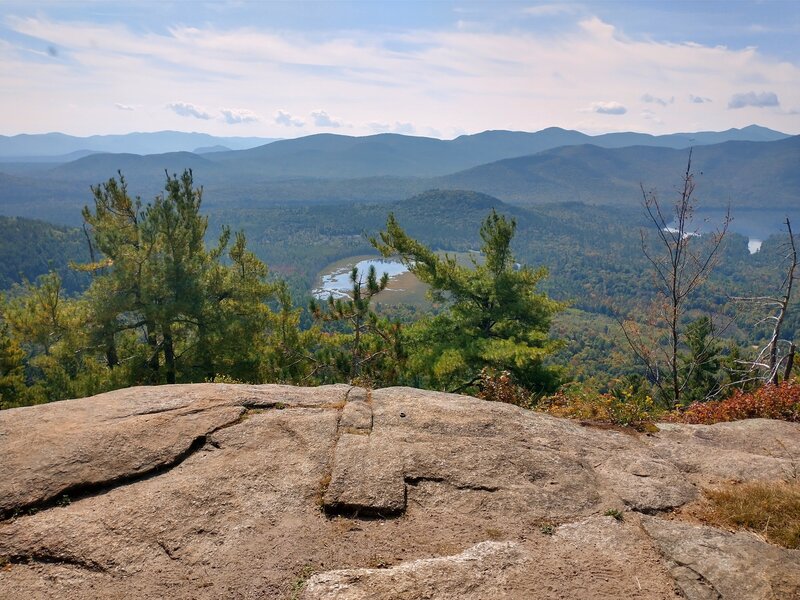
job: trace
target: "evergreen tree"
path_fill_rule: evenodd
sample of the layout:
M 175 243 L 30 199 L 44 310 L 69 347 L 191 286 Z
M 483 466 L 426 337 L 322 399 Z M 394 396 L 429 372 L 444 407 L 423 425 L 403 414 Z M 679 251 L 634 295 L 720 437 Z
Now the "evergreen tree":
M 302 329 L 300 323 L 303 309 L 294 307 L 288 286 L 285 281 L 278 281 L 275 285 L 275 295 L 277 302 L 277 311 L 273 313 L 268 330 L 268 334 L 260 351 L 260 367 L 259 376 L 261 381 L 284 383 L 307 383 L 313 380 L 316 374 L 315 365 L 319 363 L 313 353 L 319 346 L 320 335 L 316 327 Z
M 536 393 L 554 390 L 558 382 L 558 372 L 543 362 L 560 344 L 548 336 L 551 317 L 564 307 L 536 290 L 537 284 L 548 274 L 545 268 L 534 269 L 515 263 L 510 247 L 517 223 L 493 212 L 484 221 L 480 230 L 482 262 L 473 259 L 471 267 L 461 266 L 453 256 L 442 257 L 406 234 L 392 214 L 388 217 L 386 230 L 371 242 L 385 256 L 397 255 L 413 274 L 429 286 L 433 300 L 447 304 L 448 309 L 439 315 L 422 320 L 410 328 L 406 337 L 409 344 L 410 378 L 413 384 L 457 391 L 474 389 L 483 368 L 510 372 L 517 383 Z
M 65 296 L 60 276 L 55 272 L 39 277 L 35 283 L 28 282 L 16 288 L 5 307 L 5 319 L 12 336 L 27 355 L 26 376 L 33 384 L 26 393 L 27 401 L 33 403 L 90 395 L 108 389 L 85 325 L 87 318 L 87 303 L 80 299 L 70 299 Z
M 23 359 L 25 354 L 17 341 L 11 337 L 7 323 L 0 320 L 0 409 L 16 406 L 24 403 L 25 387 L 25 380 Z
M 686 405 L 694 402 L 707 400 L 718 392 L 720 388 L 721 362 L 719 345 L 714 336 L 712 320 L 707 316 L 702 316 L 691 323 L 687 326 L 685 341 L 689 351 L 681 357 L 682 361 L 680 376 L 683 382 L 683 387 L 681 391 L 681 404 Z
M 230 230 L 223 229 L 217 245 L 210 250 L 204 245 L 208 222 L 200 213 L 203 189 L 194 187 L 191 171 L 187 170 L 180 177 L 168 175 L 164 192 L 142 210 L 141 200 L 129 197 L 124 177 L 93 188 L 95 210 L 84 209 L 84 219 L 90 227 L 90 240 L 102 258 L 82 268 L 96 273 L 87 295 L 91 305 L 91 335 L 104 348 L 107 366 L 112 369 L 122 360 L 116 347 L 124 340 L 136 364 L 129 371 L 134 382 L 167 383 L 213 379 L 218 375 L 251 379 L 258 370 L 255 351 L 270 319 L 270 312 L 265 303 L 272 294 L 272 286 L 267 284 L 267 267 L 247 250 L 245 236 L 238 232 L 230 249 Z M 231 265 L 221 264 L 226 252 Z
M 388 274 L 384 273 L 379 280 L 373 264 L 369 269 L 365 281 L 354 266 L 350 276 L 352 286 L 350 295 L 346 298 L 334 299 L 332 295 L 328 298 L 326 311 L 312 299 L 310 310 L 315 319 L 322 322 L 336 323 L 350 331 L 339 335 L 329 336 L 319 353 L 319 361 L 333 369 L 335 378 L 341 374 L 350 382 L 363 382 L 370 385 L 389 385 L 397 382 L 403 355 L 400 339 L 400 325 L 378 317 L 370 305 L 373 298 L 388 286 Z

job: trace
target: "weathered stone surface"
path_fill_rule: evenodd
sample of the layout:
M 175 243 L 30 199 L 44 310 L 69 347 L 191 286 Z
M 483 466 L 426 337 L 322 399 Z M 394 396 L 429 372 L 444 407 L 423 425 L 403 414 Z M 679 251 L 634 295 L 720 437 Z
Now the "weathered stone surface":
M 330 386 L 315 389 L 286 386 L 240 386 L 220 384 L 196 384 L 156 387 L 132 388 L 88 398 L 0 412 L 0 452 L 3 458 L 0 468 L 0 515 L 22 508 L 47 502 L 80 488 L 105 485 L 145 474 L 178 461 L 215 430 L 233 424 L 250 408 L 285 406 L 321 406 L 344 401 L 350 386 Z
M 664 599 L 676 598 L 672 581 L 666 576 L 658 554 L 641 531 L 635 527 L 625 527 L 614 522 L 612 536 L 617 541 L 629 538 L 629 544 L 624 547 L 593 546 L 580 539 L 552 537 L 532 540 L 479 543 L 458 554 L 411 561 L 389 568 L 362 568 L 331 571 L 314 575 L 309 581 L 302 596 L 303 600 L 414 600 L 424 598 L 440 600 L 531 599 L 589 598 L 603 600 L 626 598 Z
M 764 419 L 752 419 L 712 425 L 696 425 L 660 424 L 660 434 L 647 439 L 655 451 L 685 473 L 689 474 L 692 480 L 703 483 L 716 480 L 740 480 L 779 479 L 799 476 L 797 458 L 800 454 L 800 424 Z
M 639 454 L 630 455 L 614 455 L 597 467 L 597 472 L 604 476 L 619 494 L 625 505 L 635 510 L 649 512 L 677 507 L 697 498 L 698 491 L 681 473 L 675 466 L 663 460 Z
M 637 511 L 654 513 L 696 497 L 696 484 L 733 474 L 742 479 L 781 475 L 797 454 L 800 426 L 769 421 L 706 427 L 670 426 L 652 436 L 600 429 L 474 398 L 402 388 L 368 391 L 348 386 L 295 387 L 200 384 L 122 390 L 97 397 L 0 412 L 0 506 L 7 517 L 22 509 L 22 515 L 0 522 L 0 593 L 1 598 L 296 598 L 304 580 L 316 573 L 304 591 L 309 598 L 675 598 L 676 580 L 691 597 L 739 589 L 736 571 L 751 569 L 752 581 L 764 581 L 790 599 L 798 582 L 770 567 L 759 576 L 757 555 L 793 566 L 796 555 L 768 546 L 731 546 L 730 534 L 643 517 L 644 529 Z M 601 516 L 609 508 L 626 509 L 624 522 Z M 715 549 L 700 560 L 704 543 Z
M 555 540 L 562 540 L 584 547 L 589 546 L 600 550 L 613 551 L 624 555 L 631 554 L 639 545 L 651 546 L 650 541 L 642 532 L 637 519 L 630 517 L 626 520 L 620 521 L 610 516 L 593 516 L 586 519 L 562 525 L 557 528 L 553 535 Z
M 391 516 L 404 511 L 406 504 L 402 457 L 397 455 L 397 448 L 382 444 L 382 440 L 365 435 L 346 433 L 341 433 L 336 447 L 331 480 L 324 497 L 324 505 L 330 513 L 350 513 L 368 516 Z
M 435 598 L 443 600 L 482 600 L 488 598 L 508 598 L 510 592 L 518 597 L 523 591 L 518 587 L 509 585 L 509 570 L 529 566 L 530 556 L 523 552 L 518 544 L 511 542 L 483 542 L 472 547 L 460 554 L 453 556 L 417 560 L 387 569 L 355 569 L 330 572 L 316 575 L 309 580 L 303 598 L 307 599 L 366 600 L 380 598 Z
M 735 600 L 800 599 L 800 551 L 783 549 L 763 542 L 750 533 L 729 533 L 713 528 L 654 518 L 643 517 L 643 526 L 670 562 L 670 572 L 683 592 L 690 600 L 710 598 L 720 598 Z
M 363 401 L 348 401 L 342 411 L 339 426 L 343 432 L 351 433 L 370 434 L 373 424 L 372 410 L 369 404 Z

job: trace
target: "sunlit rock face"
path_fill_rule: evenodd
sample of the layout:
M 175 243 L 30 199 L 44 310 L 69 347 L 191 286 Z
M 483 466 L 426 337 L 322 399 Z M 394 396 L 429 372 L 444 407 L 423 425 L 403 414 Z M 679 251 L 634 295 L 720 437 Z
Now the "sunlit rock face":
M 791 598 L 800 595 L 800 552 L 774 547 L 753 536 L 673 520 L 671 510 L 699 498 L 699 487 L 721 481 L 780 478 L 800 453 L 800 425 L 762 420 L 708 426 L 664 425 L 656 435 L 598 428 L 468 397 L 404 388 L 370 390 L 342 385 L 310 388 L 209 384 L 126 389 L 90 398 L 0 412 L 0 598 L 441 598 L 450 599 L 521 598 Z

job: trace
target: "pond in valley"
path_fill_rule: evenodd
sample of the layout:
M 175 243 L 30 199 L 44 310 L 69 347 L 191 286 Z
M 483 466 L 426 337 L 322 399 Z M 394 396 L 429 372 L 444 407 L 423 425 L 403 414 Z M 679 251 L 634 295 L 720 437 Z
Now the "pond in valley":
M 388 274 L 390 279 L 389 290 L 398 277 L 408 272 L 407 267 L 398 261 L 393 259 L 357 257 L 344 260 L 329 266 L 321 276 L 317 286 L 312 291 L 312 295 L 318 299 L 327 299 L 331 294 L 335 298 L 349 297 L 353 286 L 351 278 L 351 273 L 354 267 L 358 269 L 358 277 L 365 282 L 370 266 L 375 268 L 377 278 L 380 279 L 384 273 Z

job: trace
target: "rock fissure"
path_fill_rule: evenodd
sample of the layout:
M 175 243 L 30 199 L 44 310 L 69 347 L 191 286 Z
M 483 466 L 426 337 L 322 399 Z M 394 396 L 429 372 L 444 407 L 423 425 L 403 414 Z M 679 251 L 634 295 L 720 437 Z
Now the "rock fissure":
M 324 470 L 324 474 L 319 484 L 319 488 L 317 502 L 325 514 L 329 514 L 325 499 L 332 477 L 335 461 L 336 448 L 342 433 L 340 426 L 344 409 L 351 393 L 356 387 L 351 387 L 346 390 L 342 404 L 337 410 L 337 416 L 334 437 Z
M 676 580 L 676 584 L 685 594 L 694 592 L 696 594 L 696 590 L 691 591 L 685 590 L 689 581 L 691 586 L 701 588 L 703 596 L 712 600 L 722 600 L 723 596 L 707 578 L 698 570 L 689 563 L 682 563 L 679 561 L 671 560 L 676 565 L 672 570 L 674 576 Z M 689 571 L 688 575 L 685 571 Z
M 493 493 L 500 490 L 499 486 L 486 485 L 455 482 L 445 477 L 429 476 L 408 476 L 404 478 L 405 483 L 414 486 L 427 482 L 445 484 L 457 490 L 481 491 Z
M 180 559 L 175 555 L 173 550 L 163 541 L 157 540 L 157 544 L 163 552 L 170 560 L 177 561 Z
M 88 561 L 69 556 L 52 554 L 41 552 L 35 552 L 28 554 L 16 554 L 5 557 L 9 564 L 17 564 L 21 565 L 35 563 L 50 565 L 60 565 L 76 567 L 89 571 L 97 573 L 106 573 L 107 569 L 101 565 L 93 561 Z
M 240 415 L 236 418 L 194 438 L 188 446 L 169 460 L 156 464 L 145 470 L 138 472 L 110 478 L 102 481 L 79 483 L 66 486 L 54 494 L 42 500 L 22 505 L 0 512 L 0 521 L 35 513 L 70 504 L 88 497 L 102 495 L 114 489 L 159 476 L 175 468 L 208 444 L 214 446 L 211 436 L 220 430 L 242 423 L 247 410 L 243 409 Z

